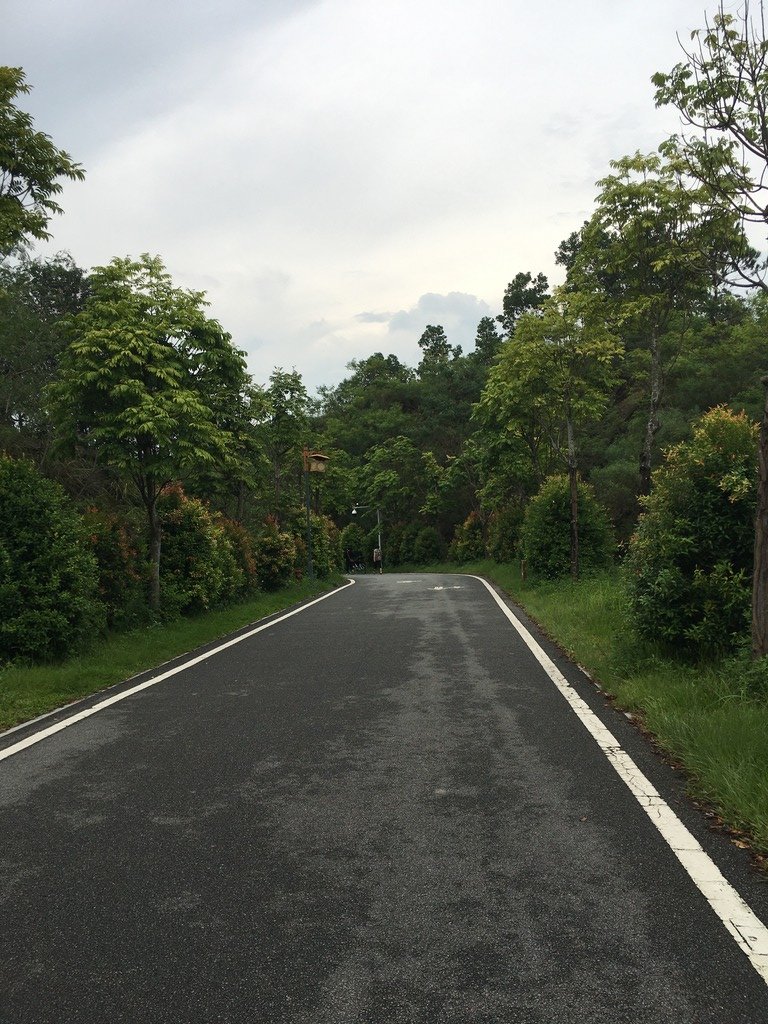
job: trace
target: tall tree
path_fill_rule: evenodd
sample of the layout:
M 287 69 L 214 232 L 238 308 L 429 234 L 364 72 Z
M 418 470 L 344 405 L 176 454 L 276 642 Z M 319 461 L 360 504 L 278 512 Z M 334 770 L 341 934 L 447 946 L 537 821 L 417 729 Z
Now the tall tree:
M 498 332 L 494 318 L 487 316 L 482 318 L 478 324 L 475 341 L 474 355 L 484 366 L 490 366 L 499 352 L 502 340 Z
M 507 286 L 503 298 L 503 312 L 496 319 L 502 326 L 507 337 L 511 337 L 514 333 L 517 322 L 524 313 L 538 309 L 542 306 L 548 294 L 548 281 L 545 275 L 540 272 L 535 277 L 529 272 L 519 272 Z
M 556 289 L 538 313 L 530 312 L 520 317 L 516 325 L 514 339 L 505 345 L 499 363 L 491 371 L 482 401 L 496 405 L 500 417 L 519 432 L 530 431 L 532 426 L 546 437 L 551 450 L 568 468 L 571 499 L 571 573 L 576 578 L 579 570 L 578 535 L 578 436 L 581 429 L 600 415 L 605 408 L 616 377 L 616 364 L 622 353 L 621 343 L 608 327 L 604 303 L 593 294 Z
M 55 197 L 62 192 L 61 179 L 82 180 L 85 172 L 66 152 L 57 148 L 45 133 L 35 130 L 31 116 L 18 108 L 14 100 L 30 91 L 22 68 L 2 66 L 0 70 L 0 258 L 31 239 L 42 240 L 50 237 L 47 227 L 50 217 L 62 211 Z
M 720 207 L 734 212 L 744 223 L 768 224 L 768 47 L 764 4 L 744 0 L 737 15 L 726 11 L 722 0 L 714 17 L 706 22 L 705 29 L 693 33 L 693 46 L 670 73 L 654 75 L 657 105 L 674 105 L 680 112 L 686 132 L 669 140 L 666 149 L 683 159 L 691 175 L 697 179 Z M 764 377 L 765 399 L 758 454 L 759 475 L 755 527 L 752 612 L 752 649 L 754 657 L 768 656 L 768 376 Z M 733 269 L 745 283 L 768 291 L 764 263 L 758 264 L 749 254 L 734 261 Z
M 722 1 L 713 18 L 706 21 L 705 29 L 692 32 L 693 48 L 683 51 L 686 57 L 667 74 L 658 73 L 654 77 L 656 106 L 673 105 L 680 112 L 685 130 L 666 144 L 665 150 L 684 161 L 687 171 L 708 191 L 715 203 L 733 212 L 745 222 L 768 224 L 768 44 L 763 0 L 755 5 L 743 0 L 737 14 L 728 13 Z M 768 291 L 768 284 L 753 260 L 753 255 L 748 251 L 737 255 L 732 267 L 751 285 Z
M 271 375 L 265 391 L 266 407 L 266 417 L 260 430 L 267 455 L 272 467 L 273 495 L 272 513 L 280 520 L 291 506 L 301 504 L 301 451 L 308 440 L 309 420 L 309 397 L 301 376 L 297 371 L 287 372 L 277 367 Z M 297 484 L 295 492 L 291 494 L 285 479 L 291 480 L 291 472 Z
M 48 428 L 41 396 L 44 388 L 55 376 L 60 355 L 69 342 L 63 320 L 82 309 L 87 287 L 84 273 L 67 254 L 60 254 L 48 260 L 33 260 L 23 256 L 19 261 L 0 264 L 0 423 L 6 443 L 42 457 Z
M 417 343 L 422 350 L 423 356 L 419 369 L 420 373 L 433 367 L 446 364 L 451 358 L 455 358 L 461 354 L 461 348 L 452 346 L 448 340 L 444 328 L 440 325 L 428 325 Z
M 631 329 L 638 333 L 648 357 L 647 414 L 639 464 L 639 493 L 649 494 L 653 453 L 666 376 L 688 333 L 692 311 L 708 296 L 713 282 L 722 280 L 735 254 L 749 248 L 733 214 L 712 208 L 705 191 L 689 183 L 679 162 L 638 153 L 610 163 L 615 173 L 601 180 L 595 215 L 582 232 L 582 241 L 569 278 L 573 287 L 605 293 L 606 280 L 611 282 L 610 293 L 616 316 L 624 331 Z
M 204 315 L 204 293 L 176 288 L 159 258 L 145 255 L 138 260 L 116 258 L 108 266 L 95 268 L 90 278 L 90 293 L 83 308 L 71 321 L 72 342 L 62 356 L 59 377 L 49 388 L 49 400 L 63 439 L 94 450 L 102 464 L 133 485 L 147 516 L 151 571 L 150 603 L 159 609 L 162 533 L 157 501 L 168 485 L 185 473 L 228 457 L 232 435 L 218 423 L 215 410 L 222 387 L 229 389 L 238 374 L 245 383 L 244 359 L 218 323 Z

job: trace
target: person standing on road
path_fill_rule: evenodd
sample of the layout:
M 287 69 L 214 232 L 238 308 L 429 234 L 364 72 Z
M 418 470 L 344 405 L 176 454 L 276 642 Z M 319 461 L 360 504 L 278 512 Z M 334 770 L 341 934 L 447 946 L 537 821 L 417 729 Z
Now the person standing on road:
M 381 551 L 379 547 L 375 547 L 373 551 L 373 562 L 374 572 L 382 573 L 382 564 Z

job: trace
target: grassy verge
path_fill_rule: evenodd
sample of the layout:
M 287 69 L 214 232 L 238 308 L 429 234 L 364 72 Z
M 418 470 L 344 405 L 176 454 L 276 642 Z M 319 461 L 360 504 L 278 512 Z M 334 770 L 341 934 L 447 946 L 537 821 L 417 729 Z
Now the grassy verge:
M 102 689 L 185 653 L 282 609 L 333 588 L 335 582 L 306 581 L 273 593 L 260 594 L 248 601 L 196 617 L 110 636 L 92 652 L 57 664 L 28 667 L 7 665 L 0 672 L 0 730 L 5 729 Z
M 635 639 L 619 576 L 613 571 L 574 583 L 570 579 L 554 582 L 522 581 L 516 566 L 480 561 L 457 570 L 482 575 L 496 582 L 535 619 L 564 650 L 586 668 L 623 709 L 634 712 L 662 749 L 689 772 L 691 793 L 712 805 L 727 824 L 750 835 L 756 849 L 768 854 L 768 694 L 765 678 L 744 658 L 736 657 L 709 665 L 694 666 L 673 660 L 658 649 Z M 457 572 L 456 565 L 432 567 L 435 571 Z

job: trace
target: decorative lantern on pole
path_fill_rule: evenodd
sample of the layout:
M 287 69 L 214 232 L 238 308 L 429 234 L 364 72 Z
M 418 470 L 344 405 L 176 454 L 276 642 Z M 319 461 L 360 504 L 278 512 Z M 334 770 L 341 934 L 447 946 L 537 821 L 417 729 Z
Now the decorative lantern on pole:
M 314 572 L 312 552 L 312 537 L 310 513 L 310 499 L 311 495 L 310 478 L 310 473 L 321 473 L 325 471 L 329 457 L 317 452 L 312 453 L 305 447 L 303 451 L 303 465 L 305 485 L 306 522 L 307 556 L 307 574 L 309 579 L 314 579 Z

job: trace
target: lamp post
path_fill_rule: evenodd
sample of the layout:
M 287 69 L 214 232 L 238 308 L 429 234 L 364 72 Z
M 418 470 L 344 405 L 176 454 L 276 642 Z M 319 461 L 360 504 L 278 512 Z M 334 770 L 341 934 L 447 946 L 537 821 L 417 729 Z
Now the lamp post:
M 380 555 L 380 571 L 383 571 L 383 557 L 381 525 L 381 515 L 380 508 L 376 505 L 377 525 L 377 544 Z M 373 508 L 373 506 L 356 504 L 352 507 L 351 514 L 356 515 L 359 510 L 367 510 Z
M 325 471 L 329 457 L 316 452 L 312 453 L 305 447 L 303 451 L 303 465 L 305 484 L 306 524 L 307 554 L 307 574 L 309 579 L 314 579 L 314 573 L 312 553 L 312 537 L 310 513 L 310 500 L 311 496 L 310 481 L 310 474 Z

